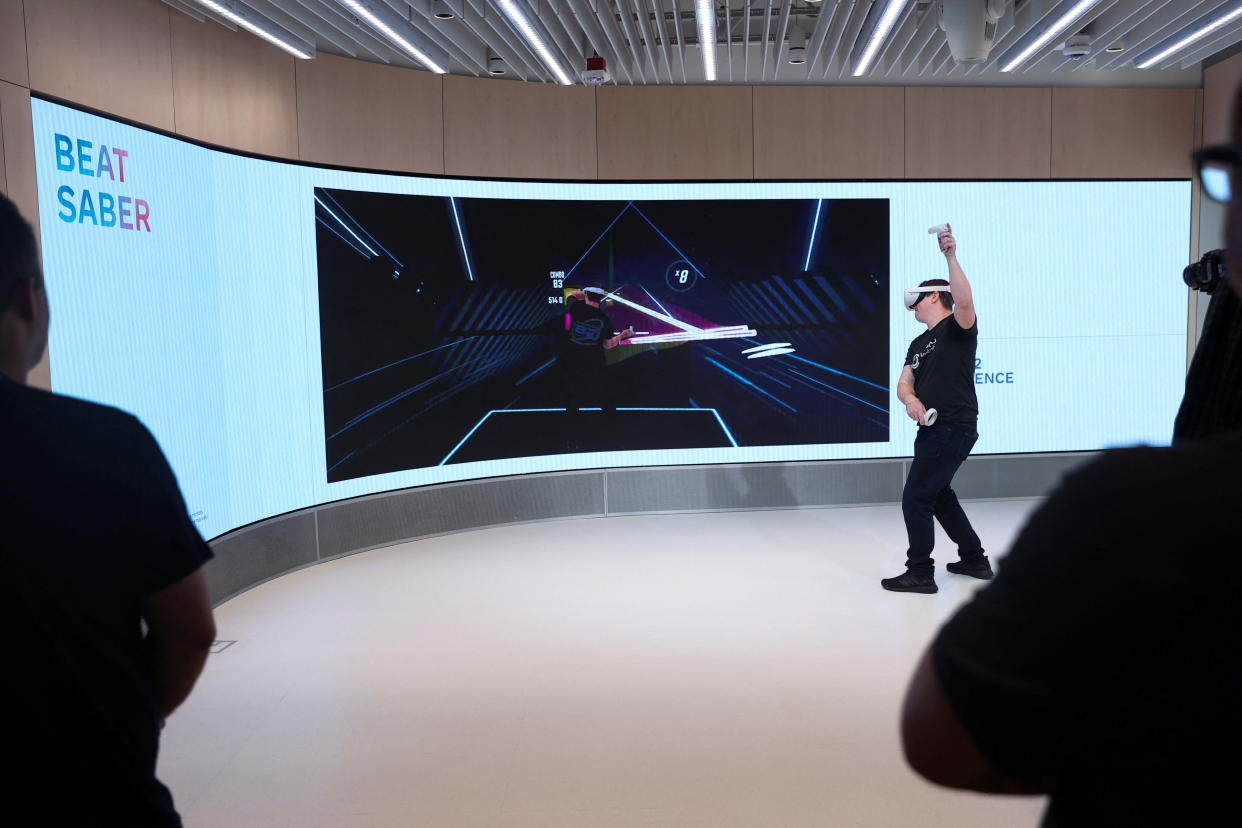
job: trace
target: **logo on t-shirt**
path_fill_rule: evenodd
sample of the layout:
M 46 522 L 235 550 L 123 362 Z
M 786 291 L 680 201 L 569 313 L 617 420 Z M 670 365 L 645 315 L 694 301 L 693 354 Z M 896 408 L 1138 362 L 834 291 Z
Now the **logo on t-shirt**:
M 588 346 L 597 345 L 601 340 L 603 329 L 603 319 L 591 319 L 583 321 L 575 321 L 570 332 L 570 341 L 574 344 Z
M 913 371 L 918 371 L 922 358 L 930 354 L 935 348 L 937 344 L 937 339 L 933 338 L 928 343 L 924 350 L 913 355 L 911 363 L 911 367 Z

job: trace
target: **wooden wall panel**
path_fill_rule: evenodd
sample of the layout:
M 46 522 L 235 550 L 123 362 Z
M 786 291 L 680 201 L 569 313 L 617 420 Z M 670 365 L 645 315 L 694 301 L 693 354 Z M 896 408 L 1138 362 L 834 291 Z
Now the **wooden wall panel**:
M 1234 97 L 1242 88 L 1242 53 L 1205 68 L 1203 83 L 1204 110 L 1203 139 L 1204 146 L 1232 142 L 1232 122 Z
M 174 100 L 177 133 L 227 147 L 286 158 L 298 158 L 297 124 L 294 63 L 297 59 L 244 31 L 233 32 L 213 22 L 200 22 L 178 12 L 171 19 Z
M 617 86 L 598 89 L 599 135 L 599 177 L 606 179 L 752 179 L 755 173 L 752 87 L 742 86 L 625 87 Z
M 24 3 L 31 88 L 162 129 L 174 129 L 171 54 L 169 32 L 170 8 L 157 0 L 28 0 Z
M 32 117 L 30 106 L 30 93 L 26 88 L 0 81 L 0 138 L 7 195 L 18 207 L 26 218 L 38 229 L 38 209 Z
M 905 157 L 907 177 L 936 179 L 953 178 L 1048 178 L 1050 169 L 1051 113 L 1051 90 L 1043 88 L 909 87 L 906 91 Z
M 8 188 L 7 183 L 6 167 L 5 163 L 3 138 L 4 134 L 4 118 L 3 101 L 0 99 L 0 193 L 7 193 Z
M 754 177 L 759 178 L 838 178 L 842 179 L 901 178 L 905 176 L 904 137 L 904 88 L 894 87 L 759 86 L 754 88 Z
M 1052 174 L 1054 178 L 1187 178 L 1191 173 L 1190 154 L 1194 145 L 1195 89 L 1136 89 L 1058 88 L 1053 90 Z
M 326 164 L 412 172 L 444 173 L 443 78 L 433 73 L 380 65 L 352 59 L 320 54 L 314 61 L 296 61 L 298 133 L 301 159 Z
M 24 86 L 29 85 L 23 0 L 0 0 L 0 80 Z
M 596 174 L 596 128 L 595 89 L 582 86 L 562 86 L 459 76 L 444 76 L 444 139 L 445 173 L 452 175 L 547 178 L 594 178 Z

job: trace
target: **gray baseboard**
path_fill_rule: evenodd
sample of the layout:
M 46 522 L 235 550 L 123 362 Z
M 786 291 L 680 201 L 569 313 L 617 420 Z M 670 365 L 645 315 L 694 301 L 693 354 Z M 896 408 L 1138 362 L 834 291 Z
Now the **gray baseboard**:
M 497 526 L 558 519 L 658 513 L 846 506 L 900 501 L 909 458 L 884 460 L 657 467 L 525 475 L 399 490 L 316 507 L 262 521 L 213 540 L 214 559 L 204 568 L 216 604 L 277 576 L 347 554 L 441 534 Z M 1001 455 L 970 457 L 953 481 L 959 497 L 977 500 L 1047 495 L 1064 475 L 1095 456 L 1095 452 L 1039 455 Z

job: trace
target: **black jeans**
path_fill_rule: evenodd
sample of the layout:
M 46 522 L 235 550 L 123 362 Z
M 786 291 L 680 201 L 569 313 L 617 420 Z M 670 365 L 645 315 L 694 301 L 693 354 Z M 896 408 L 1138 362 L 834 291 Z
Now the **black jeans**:
M 946 422 L 939 422 L 930 427 L 920 427 L 915 443 L 913 461 L 904 487 L 902 506 L 909 542 L 907 568 L 918 575 L 931 576 L 934 572 L 934 562 L 931 556 L 934 545 L 934 517 L 958 547 L 959 555 L 964 562 L 980 558 L 985 552 L 951 485 L 954 475 L 979 438 L 972 425 Z
M 606 414 L 611 415 L 616 413 L 616 402 L 606 381 L 604 366 L 585 365 L 564 369 L 562 375 L 565 409 L 571 420 L 576 420 L 581 407 L 599 407 Z

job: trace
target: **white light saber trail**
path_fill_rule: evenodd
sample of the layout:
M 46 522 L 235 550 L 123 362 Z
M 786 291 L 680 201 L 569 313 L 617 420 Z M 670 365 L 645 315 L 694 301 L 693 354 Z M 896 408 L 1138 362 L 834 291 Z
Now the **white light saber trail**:
M 696 332 L 662 334 L 640 337 L 636 336 L 623 342 L 623 344 L 641 344 L 670 343 L 748 337 L 754 336 L 758 333 L 752 329 L 743 327 L 736 329 L 712 329 Z
M 683 322 L 671 316 L 657 312 L 651 309 L 625 299 L 614 293 L 608 293 L 600 301 L 605 301 L 610 299 L 640 311 L 652 317 L 668 323 L 684 331 L 691 332 L 697 332 L 703 330 Z
M 743 350 L 741 354 L 749 354 L 772 349 L 790 347 L 792 343 L 785 342 L 761 345 Z

